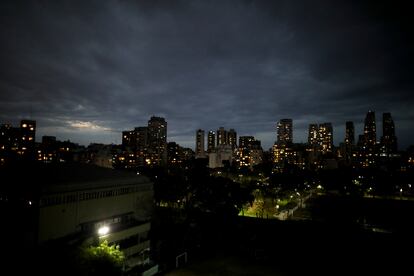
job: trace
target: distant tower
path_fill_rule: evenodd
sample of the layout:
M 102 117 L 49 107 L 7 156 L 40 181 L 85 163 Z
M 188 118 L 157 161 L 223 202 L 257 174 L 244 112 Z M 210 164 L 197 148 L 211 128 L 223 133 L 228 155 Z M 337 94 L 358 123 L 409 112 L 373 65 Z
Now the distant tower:
M 394 122 L 391 116 L 391 113 L 383 113 L 383 124 L 382 122 L 383 130 L 383 135 L 381 139 L 381 145 L 384 153 L 393 153 L 397 152 L 397 138 L 395 135 L 395 127 Z
M 146 149 L 148 142 L 148 127 L 135 127 L 135 131 L 134 129 L 136 142 L 137 151 L 142 152 L 146 151 Z
M 148 127 L 136 127 L 134 131 L 135 132 L 135 136 L 136 142 L 135 140 L 136 152 L 137 160 L 138 164 L 142 166 L 145 165 L 145 161 L 147 153 L 148 145 Z
M 332 152 L 333 148 L 333 131 L 332 124 L 330 123 L 324 123 L 319 125 L 319 143 L 322 153 L 327 154 L 325 153 Z
M 227 131 L 223 128 L 225 127 L 220 127 L 218 131 L 217 129 L 217 145 L 226 145 L 227 143 Z
M 317 146 L 318 144 L 318 125 L 316 124 L 311 124 L 309 125 L 308 136 L 308 144 L 313 147 Z
M 293 142 L 293 136 L 292 119 L 281 119 L 277 125 L 277 144 L 282 144 L 286 145 L 289 144 Z
M 214 151 L 215 149 L 216 133 L 213 131 L 209 131 L 208 136 L 208 142 L 207 151 L 210 153 Z
M 352 121 L 347 121 L 346 124 L 345 141 L 344 141 L 346 145 L 354 145 L 355 143 L 355 134 L 354 125 Z
M 23 143 L 21 144 L 33 144 L 34 147 L 35 141 L 36 125 L 36 121 L 32 120 L 21 120 L 20 126 Z
M 254 140 L 255 142 L 255 138 L 252 136 L 240 136 L 239 139 L 239 148 L 247 148 Z
M 196 133 L 196 138 L 195 157 L 198 158 L 204 158 L 205 156 L 205 146 L 204 148 L 205 140 L 205 134 L 204 130 L 198 129 Z
M 20 150 L 24 157 L 24 158 L 33 159 L 35 158 L 35 143 L 36 125 L 36 121 L 32 120 L 21 120 L 20 127 L 20 131 L 21 137 L 19 150 Z
M 122 134 L 122 145 L 124 149 L 128 148 L 130 149 L 135 150 L 136 144 L 136 136 L 134 131 L 123 131 Z
M 231 145 L 233 150 L 237 147 L 237 133 L 234 129 L 230 129 L 227 134 L 227 144 Z
M 167 162 L 167 123 L 164 118 L 152 116 L 148 122 L 148 151 L 151 162 L 151 164 L 156 165 L 165 165 Z
M 364 141 L 366 149 L 373 152 L 376 144 L 376 129 L 375 112 L 371 111 L 368 111 L 368 112 L 365 119 L 364 132 Z

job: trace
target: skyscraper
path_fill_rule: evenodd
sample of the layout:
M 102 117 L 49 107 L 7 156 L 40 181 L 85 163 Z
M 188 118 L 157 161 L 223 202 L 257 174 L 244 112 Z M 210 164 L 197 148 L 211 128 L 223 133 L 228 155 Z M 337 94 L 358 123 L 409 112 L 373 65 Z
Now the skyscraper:
M 137 164 L 140 166 L 144 166 L 145 164 L 145 160 L 147 156 L 148 138 L 148 127 L 137 127 L 134 129 L 135 135 L 135 147 L 136 145 L 135 151 L 137 160 Z
M 313 147 L 317 146 L 318 144 L 319 137 L 318 134 L 318 125 L 316 124 L 311 124 L 309 125 L 308 136 L 308 144 Z
M 24 158 L 34 159 L 35 157 L 35 141 L 36 125 L 36 121 L 32 120 L 21 120 L 20 126 L 20 130 L 21 138 L 19 151 L 20 151 Z
M 376 143 L 376 129 L 375 112 L 373 111 L 368 111 L 368 112 L 365 119 L 364 130 L 364 145 L 368 151 L 374 151 L 374 150 Z
M 395 153 L 397 150 L 397 138 L 395 135 L 395 127 L 394 122 L 391 116 L 391 113 L 383 113 L 383 120 L 382 124 L 383 130 L 383 135 L 381 138 L 381 147 L 383 152 L 386 153 Z
M 344 141 L 346 145 L 354 145 L 355 141 L 355 136 L 354 125 L 352 121 L 347 121 L 346 124 L 345 141 Z
M 292 119 L 281 119 L 277 125 L 277 143 L 286 145 L 292 143 L 293 141 L 293 134 Z
M 165 165 L 167 162 L 167 123 L 164 118 L 152 116 L 148 122 L 148 150 L 150 161 L 152 165 Z
M 239 167 L 250 167 L 251 169 L 256 165 L 260 164 L 262 162 L 263 154 L 260 141 L 255 139 L 253 136 L 239 136 L 239 145 L 238 149 L 236 153 L 236 162 Z
M 204 130 L 198 129 L 196 132 L 196 138 L 195 157 L 198 158 L 204 158 L 205 156 L 205 146 L 204 148 L 205 140 L 205 134 Z
M 252 136 L 240 136 L 239 139 L 239 148 L 244 148 L 248 147 L 251 143 L 255 141 L 255 138 Z
M 234 150 L 237 146 L 237 133 L 234 129 L 230 129 L 227 133 L 227 144 L 228 144 L 233 147 L 231 148 Z
M 135 134 L 135 138 L 136 142 L 137 151 L 145 151 L 148 143 L 148 127 L 136 127 L 134 130 Z
M 330 123 L 324 123 L 319 125 L 319 132 L 318 130 L 319 136 L 319 142 L 320 148 L 323 154 L 325 154 L 329 152 L 332 152 L 333 148 L 333 131 L 332 124 Z
M 218 131 L 217 129 L 217 145 L 226 145 L 227 143 L 227 131 L 223 128 L 225 127 L 220 127 Z
M 208 136 L 208 144 L 207 149 L 208 153 L 210 153 L 214 151 L 215 149 L 216 133 L 213 131 L 209 131 Z

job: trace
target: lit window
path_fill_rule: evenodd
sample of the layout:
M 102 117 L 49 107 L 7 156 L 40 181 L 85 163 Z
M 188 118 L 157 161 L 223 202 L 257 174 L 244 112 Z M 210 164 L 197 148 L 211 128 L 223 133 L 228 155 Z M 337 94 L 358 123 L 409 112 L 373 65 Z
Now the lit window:
M 22 124 L 22 127 L 25 128 L 27 127 L 27 124 Z

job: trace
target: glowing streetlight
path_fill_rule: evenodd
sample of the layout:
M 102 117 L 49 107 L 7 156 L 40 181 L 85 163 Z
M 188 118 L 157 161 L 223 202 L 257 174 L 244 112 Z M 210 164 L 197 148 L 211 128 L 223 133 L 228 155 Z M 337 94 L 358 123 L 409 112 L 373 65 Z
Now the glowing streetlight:
M 108 226 L 102 226 L 104 227 L 100 227 L 98 230 L 98 234 L 101 236 L 103 236 L 109 233 L 109 229 L 110 230 Z

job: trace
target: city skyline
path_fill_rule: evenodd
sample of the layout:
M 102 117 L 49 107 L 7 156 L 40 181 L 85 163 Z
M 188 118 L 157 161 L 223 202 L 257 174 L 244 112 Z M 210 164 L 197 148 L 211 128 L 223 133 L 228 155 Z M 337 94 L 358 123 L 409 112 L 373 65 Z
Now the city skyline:
M 414 98 L 412 77 L 413 73 L 412 30 L 409 30 L 408 10 L 400 2 L 389 6 L 385 0 L 361 3 L 320 1 L 293 5 L 287 1 L 230 1 L 218 4 L 201 1 L 110 2 L 92 1 L 85 3 L 62 2 L 58 4 L 49 1 L 20 4 L 2 0 L 0 22 L 1 38 L 0 55 L 2 59 L 0 81 L 0 122 L 15 125 L 22 119 L 32 119 L 37 121 L 37 139 L 46 134 L 85 145 L 96 142 L 121 144 L 121 132 L 145 124 L 151 115 L 163 117 L 168 121 L 168 141 L 174 141 L 183 146 L 194 148 L 194 133 L 196 129 L 217 131 L 219 127 L 236 130 L 239 136 L 251 135 L 260 140 L 265 151 L 276 141 L 276 125 L 281 118 L 293 119 L 293 141 L 307 143 L 309 124 L 332 123 L 334 144 L 338 145 L 345 138 L 345 122 L 354 122 L 356 136 L 363 133 L 365 115 L 370 109 L 376 112 L 377 141 L 382 131 L 381 114 L 388 112 L 392 113 L 399 148 L 403 150 L 412 143 L 414 114 L 411 108 Z

